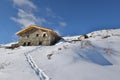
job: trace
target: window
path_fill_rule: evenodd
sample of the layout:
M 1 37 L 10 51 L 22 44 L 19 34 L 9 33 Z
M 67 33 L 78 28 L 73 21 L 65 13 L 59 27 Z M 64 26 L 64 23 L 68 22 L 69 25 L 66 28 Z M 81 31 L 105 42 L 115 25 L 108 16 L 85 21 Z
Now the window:
M 27 46 L 30 46 L 31 44 L 31 42 L 28 42 Z
M 47 37 L 47 34 L 45 33 L 44 32 L 43 37 Z
M 36 37 L 40 36 L 38 35 L 40 34 L 36 34 Z
M 47 34 L 43 34 L 43 37 L 47 36 L 45 35 Z
M 39 41 L 39 45 L 42 45 L 42 43 L 43 42 Z
M 26 46 L 26 42 L 24 42 L 22 46 Z
M 29 35 L 27 35 L 27 38 L 29 38 Z

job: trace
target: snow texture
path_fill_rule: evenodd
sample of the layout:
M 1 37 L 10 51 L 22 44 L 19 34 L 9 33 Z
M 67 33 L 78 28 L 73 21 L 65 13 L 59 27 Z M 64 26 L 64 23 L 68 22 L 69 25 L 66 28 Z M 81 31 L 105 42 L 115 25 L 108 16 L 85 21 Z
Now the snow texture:
M 31 52 L 35 51 L 41 47 L 38 47 L 30 51 L 24 53 L 28 62 L 33 70 L 35 71 L 38 76 L 39 76 L 40 80 L 49 80 L 48 76 L 37 66 L 32 57 L 30 54 Z
M 79 36 L 67 37 L 62 37 L 65 38 L 56 44 L 57 45 L 51 46 L 38 46 L 24 47 L 20 47 L 12 50 L 10 49 L 6 49 L 1 46 L 7 46 L 11 44 L 3 45 L 0 46 L 0 80 L 120 80 L 120 75 L 119 77 L 120 71 L 120 29 L 113 29 L 109 30 L 105 30 L 97 31 L 87 34 L 90 38 L 80 41 L 75 41 L 77 40 Z

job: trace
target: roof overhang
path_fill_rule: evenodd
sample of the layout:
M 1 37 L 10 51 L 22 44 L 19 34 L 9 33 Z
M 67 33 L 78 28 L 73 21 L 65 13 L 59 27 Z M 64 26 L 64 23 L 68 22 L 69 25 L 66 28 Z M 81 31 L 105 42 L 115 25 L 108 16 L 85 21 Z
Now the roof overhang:
M 20 36 L 25 33 L 32 29 L 37 29 L 43 31 L 48 32 L 57 37 L 60 37 L 61 38 L 57 33 L 50 29 L 41 27 L 42 26 L 40 26 L 31 25 L 17 32 L 16 35 Z

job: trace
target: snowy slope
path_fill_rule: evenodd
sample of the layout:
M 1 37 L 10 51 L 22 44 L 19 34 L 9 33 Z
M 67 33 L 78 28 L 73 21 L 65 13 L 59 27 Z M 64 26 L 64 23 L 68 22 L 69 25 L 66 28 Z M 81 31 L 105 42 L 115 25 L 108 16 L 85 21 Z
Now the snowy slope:
M 97 31 L 87 34 L 87 35 L 92 37 L 82 41 L 72 41 L 71 40 L 77 39 L 78 37 L 79 36 L 69 37 L 64 37 L 65 41 L 62 41 L 53 46 L 38 46 L 26 47 L 22 47 L 12 50 L 1 48 L 0 49 L 0 80 L 120 80 L 120 75 L 119 77 L 120 71 L 120 44 L 120 29 L 116 29 L 112 30 L 105 30 Z M 72 42 L 66 42 L 70 41 Z
M 26 51 L 24 48 L 20 49 L 10 50 L 1 48 L 0 51 L 0 80 L 33 80 L 39 78 L 35 76 L 37 75 L 35 75 L 33 70 L 31 70 L 31 69 L 25 58 L 24 54 L 21 54 L 25 51 Z

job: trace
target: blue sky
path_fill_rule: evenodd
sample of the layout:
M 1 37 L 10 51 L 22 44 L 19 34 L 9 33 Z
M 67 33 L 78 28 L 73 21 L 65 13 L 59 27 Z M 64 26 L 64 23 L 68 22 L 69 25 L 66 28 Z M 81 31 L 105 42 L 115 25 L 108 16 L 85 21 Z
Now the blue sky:
M 11 42 L 19 40 L 18 39 L 18 37 L 14 34 L 18 31 L 27 26 L 31 24 L 33 24 L 50 28 L 54 30 L 63 36 L 70 36 L 84 34 L 88 33 L 92 31 L 104 29 L 119 28 L 120 28 L 120 0 L 1 0 L 0 5 L 0 44 L 2 44 Z

